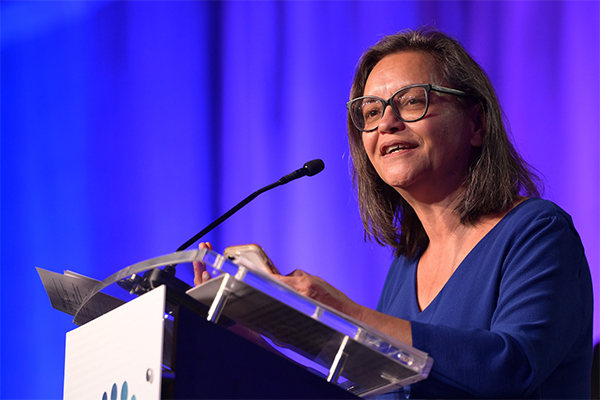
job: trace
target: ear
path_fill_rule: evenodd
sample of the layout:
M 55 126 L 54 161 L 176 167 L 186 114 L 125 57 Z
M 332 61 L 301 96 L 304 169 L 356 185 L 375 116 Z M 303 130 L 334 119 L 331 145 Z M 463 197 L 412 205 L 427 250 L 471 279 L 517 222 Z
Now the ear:
M 473 129 L 471 137 L 471 145 L 475 147 L 482 147 L 484 139 L 487 126 L 487 121 L 486 117 L 485 112 L 481 103 L 478 103 L 470 108 L 470 116 L 473 123 Z

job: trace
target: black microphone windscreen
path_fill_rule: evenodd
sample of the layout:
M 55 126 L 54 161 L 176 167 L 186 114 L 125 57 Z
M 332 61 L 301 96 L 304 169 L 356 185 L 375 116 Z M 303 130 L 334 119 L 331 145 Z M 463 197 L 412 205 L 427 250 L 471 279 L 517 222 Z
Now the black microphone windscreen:
M 321 172 L 324 168 L 324 162 L 320 159 L 316 159 L 308 162 L 304 164 L 304 167 L 307 171 L 306 175 L 308 176 L 312 176 L 317 174 Z

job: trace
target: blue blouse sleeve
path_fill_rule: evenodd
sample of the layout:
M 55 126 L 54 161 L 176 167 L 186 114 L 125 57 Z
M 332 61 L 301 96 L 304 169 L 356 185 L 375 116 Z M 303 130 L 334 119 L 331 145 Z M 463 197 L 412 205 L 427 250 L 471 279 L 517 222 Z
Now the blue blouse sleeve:
M 572 385 L 573 374 L 590 372 L 589 360 L 582 355 L 587 347 L 591 356 L 591 336 L 581 332 L 591 332 L 592 303 L 589 270 L 580 240 L 568 217 L 560 214 L 536 219 L 511 238 L 502 264 L 498 298 L 489 329 L 466 329 L 411 321 L 414 347 L 429 353 L 435 360 L 431 375 L 422 385 L 431 396 L 449 397 L 508 398 L 541 397 L 546 398 L 589 398 L 589 385 Z

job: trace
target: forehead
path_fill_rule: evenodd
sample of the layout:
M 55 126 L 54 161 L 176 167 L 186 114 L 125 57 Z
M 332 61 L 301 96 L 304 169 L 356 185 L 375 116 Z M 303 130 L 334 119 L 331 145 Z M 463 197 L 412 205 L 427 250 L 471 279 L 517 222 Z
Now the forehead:
M 365 85 L 364 95 L 374 95 L 382 97 L 391 95 L 402 87 L 414 84 L 429 83 L 439 83 L 440 74 L 433 57 L 425 52 L 411 51 L 396 53 L 386 56 L 377 63 L 369 75 Z

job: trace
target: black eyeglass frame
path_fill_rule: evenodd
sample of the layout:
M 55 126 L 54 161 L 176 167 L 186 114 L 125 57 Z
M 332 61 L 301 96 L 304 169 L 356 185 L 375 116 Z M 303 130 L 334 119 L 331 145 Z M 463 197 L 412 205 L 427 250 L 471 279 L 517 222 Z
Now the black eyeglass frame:
M 417 84 L 404 87 L 395 92 L 387 101 L 377 96 L 362 96 L 349 101 L 346 105 L 352 121 L 355 127 L 362 132 L 370 132 L 375 130 L 379 127 L 379 123 L 375 128 L 369 129 L 363 129 L 359 128 L 357 123 L 355 120 L 351 107 L 354 102 L 366 99 L 375 99 L 381 101 L 383 108 L 381 116 L 381 119 L 383 119 L 387 106 L 390 106 L 397 118 L 404 122 L 415 122 L 425 117 L 428 111 L 430 96 L 430 91 L 434 91 L 465 97 L 469 95 L 467 93 L 456 89 L 449 88 L 431 84 Z M 418 118 L 408 120 L 401 117 L 393 104 L 394 97 L 400 92 L 414 87 L 421 87 L 425 89 L 426 93 L 426 104 L 423 115 Z

